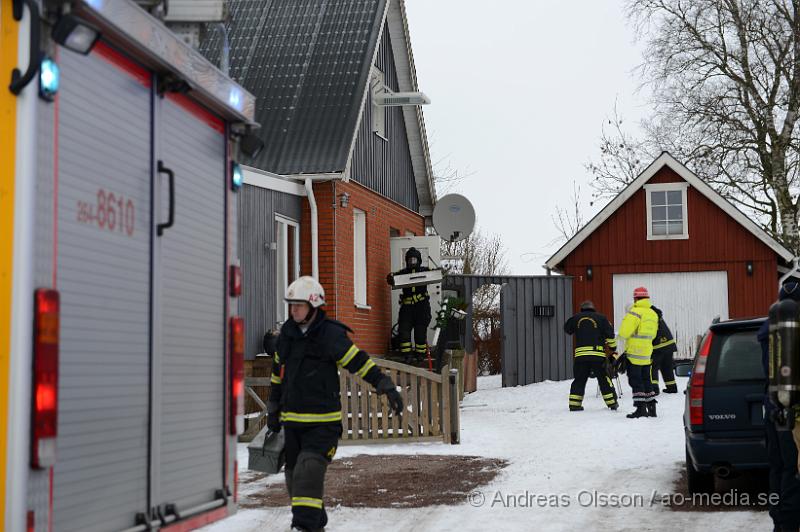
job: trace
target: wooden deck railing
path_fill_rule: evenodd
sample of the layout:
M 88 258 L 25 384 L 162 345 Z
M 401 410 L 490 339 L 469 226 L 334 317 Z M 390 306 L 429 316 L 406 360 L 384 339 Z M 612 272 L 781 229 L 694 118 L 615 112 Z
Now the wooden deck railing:
M 376 394 L 370 385 L 347 372 L 340 372 L 340 381 L 343 421 L 342 444 L 436 441 L 453 442 L 454 425 L 458 426 L 458 409 L 457 390 L 451 379 L 449 366 L 445 366 L 439 374 L 415 367 L 382 359 L 374 358 L 375 363 L 385 371 L 400 389 L 406 409 L 402 417 L 390 414 L 386 399 Z
M 378 396 L 369 384 L 345 371 L 340 371 L 340 382 L 343 424 L 342 444 L 390 443 L 430 441 L 442 441 L 446 443 L 458 443 L 459 423 L 459 407 L 456 371 L 446 366 L 438 373 L 378 358 L 373 358 L 377 366 L 390 376 L 400 390 L 406 409 L 401 417 L 390 413 L 385 397 Z M 255 392 L 254 388 L 269 385 L 269 377 L 246 377 L 245 389 L 262 410 L 257 416 L 249 415 L 247 431 L 240 437 L 240 441 L 250 441 L 264 425 L 266 414 L 266 401 Z

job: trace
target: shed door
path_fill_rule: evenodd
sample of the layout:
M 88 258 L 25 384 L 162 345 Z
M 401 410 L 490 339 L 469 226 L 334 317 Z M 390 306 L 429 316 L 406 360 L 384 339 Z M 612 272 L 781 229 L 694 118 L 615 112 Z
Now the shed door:
M 223 123 L 181 96 L 168 96 L 156 100 L 156 159 L 174 174 L 174 224 L 156 238 L 154 303 L 157 325 L 154 349 L 154 440 L 153 505 L 173 505 L 181 516 L 217 499 L 216 492 L 224 488 L 225 382 L 226 325 L 225 256 L 226 147 Z M 161 171 L 156 178 L 158 223 L 167 221 L 169 214 L 169 174 Z
M 698 335 L 702 336 L 715 317 L 724 320 L 728 318 L 728 288 L 727 271 L 711 271 L 706 272 L 657 273 L 647 274 L 618 274 L 613 276 L 614 312 L 615 330 L 618 330 L 627 307 L 632 304 L 632 293 L 637 286 L 645 286 L 649 291 L 652 303 L 663 311 L 665 319 L 676 340 L 678 351 L 675 358 L 690 358 L 694 356 L 695 340 Z
M 56 276 L 61 298 L 61 332 L 57 463 L 54 469 L 53 530 L 65 531 L 123 530 L 134 525 L 136 514 L 147 509 L 150 318 L 149 314 L 151 193 L 150 121 L 151 113 L 150 80 L 146 71 L 99 46 L 89 57 L 63 50 L 60 55 L 62 81 L 59 104 Z

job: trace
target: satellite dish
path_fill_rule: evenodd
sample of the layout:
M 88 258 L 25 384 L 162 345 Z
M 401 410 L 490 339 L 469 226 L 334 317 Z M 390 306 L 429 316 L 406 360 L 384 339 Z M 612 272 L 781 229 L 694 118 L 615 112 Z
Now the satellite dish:
M 467 198 L 458 194 L 448 194 L 438 200 L 433 212 L 433 226 L 442 239 L 454 242 L 459 241 L 468 237 L 473 230 L 476 218 L 474 208 Z

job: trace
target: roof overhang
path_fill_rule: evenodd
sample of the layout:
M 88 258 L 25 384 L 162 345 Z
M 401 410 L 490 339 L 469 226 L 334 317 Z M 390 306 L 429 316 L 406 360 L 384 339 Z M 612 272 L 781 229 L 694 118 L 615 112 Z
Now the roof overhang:
M 148 67 L 173 73 L 188 83 L 192 90 L 192 96 L 227 120 L 255 126 L 255 112 L 256 98 L 250 93 L 225 75 L 197 51 L 182 41 L 166 26 L 130 0 L 80 0 L 75 4 L 79 14 L 100 25 L 105 37 L 127 49 L 132 49 L 145 58 Z
M 566 258 L 614 213 L 634 195 L 660 170 L 666 166 L 673 170 L 699 192 L 755 236 L 785 261 L 792 261 L 793 253 L 787 249 L 763 230 L 738 209 L 667 152 L 663 152 L 647 168 L 568 241 L 551 257 L 545 263 L 546 268 L 556 271 L 561 271 L 560 266 Z
M 436 195 L 431 160 L 423 112 L 420 106 L 402 107 L 411 156 L 412 165 L 420 204 L 419 213 L 427 217 L 431 216 L 436 200 Z M 398 78 L 399 92 L 419 92 L 417 79 L 404 0 L 391 0 L 387 16 L 386 28 L 389 32 Z

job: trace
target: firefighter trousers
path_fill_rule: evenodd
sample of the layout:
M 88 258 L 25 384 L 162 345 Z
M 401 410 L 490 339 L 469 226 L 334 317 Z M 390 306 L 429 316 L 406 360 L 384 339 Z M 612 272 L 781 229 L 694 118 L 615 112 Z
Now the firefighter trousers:
M 328 518 L 323 505 L 324 483 L 327 466 L 334 457 L 342 431 L 342 425 L 338 424 L 312 425 L 307 427 L 285 426 L 285 455 L 286 459 L 285 474 L 287 490 L 291 501 L 292 515 L 292 526 L 302 530 L 317 531 L 326 526 Z
M 605 403 L 610 409 L 617 404 L 617 395 L 612 382 L 607 372 L 605 362 L 605 357 L 588 355 L 574 357 L 573 369 L 574 379 L 570 389 L 569 406 L 573 410 L 582 406 L 586 385 L 589 378 L 594 376 L 597 380 Z
M 419 357 L 427 353 L 427 330 L 431 321 L 431 310 L 429 300 L 424 300 L 411 304 L 402 304 L 399 311 L 398 326 L 398 334 L 401 353 L 410 358 L 413 350 Z M 412 329 L 413 331 L 414 345 L 412 350 Z
M 659 380 L 659 372 L 661 373 L 665 386 L 665 390 L 670 392 L 677 391 L 677 386 L 673 369 L 674 365 L 673 354 L 672 350 L 657 349 L 653 351 L 651 362 L 651 382 L 654 393 L 658 394 Z
M 651 402 L 655 400 L 655 393 L 652 389 L 651 378 L 651 364 L 642 365 L 638 365 L 628 362 L 626 370 L 628 376 L 628 380 L 633 392 L 633 402 L 635 406 L 641 403 Z

